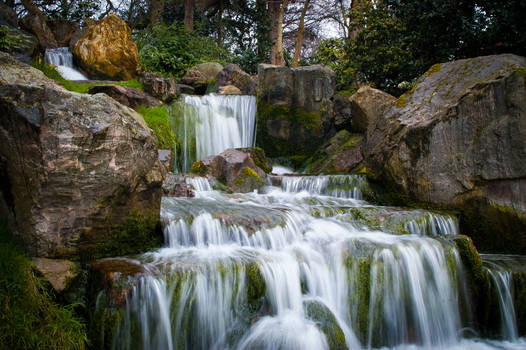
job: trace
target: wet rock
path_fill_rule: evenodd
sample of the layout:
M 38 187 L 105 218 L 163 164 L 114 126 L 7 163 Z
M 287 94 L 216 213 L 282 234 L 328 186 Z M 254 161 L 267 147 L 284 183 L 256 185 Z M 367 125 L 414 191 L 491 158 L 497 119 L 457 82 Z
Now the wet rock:
M 174 197 L 195 197 L 195 193 L 192 187 L 186 183 L 185 177 L 183 176 L 171 173 L 168 173 L 165 178 L 163 185 L 163 191 L 164 195 Z
M 372 175 L 389 187 L 414 200 L 456 208 L 461 211 L 461 231 L 471 236 L 480 250 L 490 252 L 503 251 L 521 253 L 526 253 L 526 177 L 526 112 L 526 93 L 525 80 L 526 58 L 513 55 L 499 55 L 474 58 L 435 65 L 418 80 L 414 89 L 401 96 L 392 108 L 370 128 L 365 150 L 367 165 Z
M 139 81 L 143 84 L 144 91 L 149 94 L 158 99 L 164 102 L 169 102 L 178 97 L 180 93 L 180 86 L 171 78 L 163 77 L 156 74 L 147 72 L 142 72 L 139 77 Z
M 60 259 L 33 258 L 33 263 L 37 269 L 50 283 L 56 292 L 61 292 L 66 288 L 68 280 L 74 278 L 76 274 L 75 268 L 75 264 L 71 261 Z
M 190 68 L 181 79 L 182 83 L 193 87 L 198 94 L 202 94 L 207 90 L 208 84 L 214 80 L 219 72 L 223 69 L 222 65 L 216 62 L 207 62 L 205 63 L 199 64 Z
M 143 219 L 154 226 L 158 222 L 164 170 L 158 160 L 155 137 L 140 115 L 103 94 L 91 95 L 74 93 L 59 88 L 39 71 L 16 61 L 4 54 L 0 54 L 0 115 L 0 132 L 3 136 L 0 146 L 1 182 L 0 209 L 11 224 L 13 231 L 22 241 L 30 255 L 38 257 L 88 257 L 112 253 L 108 247 L 121 244 L 121 238 L 133 243 L 138 231 L 120 231 L 121 226 L 130 222 L 140 226 Z M 144 228 L 141 239 L 155 234 L 154 227 Z
M 336 318 L 327 306 L 326 306 L 321 302 L 314 300 L 304 300 L 304 306 L 307 317 L 316 323 L 320 330 L 325 334 L 329 349 L 334 350 L 342 350 L 347 349 L 347 347 L 344 334 Z
M 121 80 L 128 80 L 135 77 L 138 67 L 138 56 L 136 44 L 133 41 L 130 29 L 124 21 L 114 14 L 110 15 L 97 24 L 89 27 L 86 33 L 76 44 L 74 48 L 73 53 L 80 65 L 91 77 L 110 78 Z
M 350 97 L 351 123 L 352 130 L 356 132 L 367 132 L 370 125 L 374 125 L 376 120 L 384 115 L 396 102 L 396 98 L 389 94 L 377 89 L 372 88 L 368 86 L 363 86 L 354 94 Z
M 356 172 L 362 169 L 364 165 L 362 152 L 363 142 L 363 135 L 352 134 L 345 130 L 339 132 L 320 148 L 312 157 L 308 159 L 304 168 L 307 173 L 316 174 L 331 174 Z
M 310 155 L 332 135 L 334 128 L 333 99 L 335 83 L 335 74 L 330 68 L 320 65 L 305 67 L 293 68 L 261 64 L 258 69 L 258 79 L 257 137 L 258 143 L 271 157 L 284 156 L 305 156 Z
M 242 95 L 242 91 L 240 89 L 233 85 L 226 85 L 224 86 L 223 86 L 218 89 L 218 93 L 222 95 Z
M 159 150 L 158 153 L 158 158 L 161 163 L 165 168 L 168 171 L 170 171 L 172 167 L 174 160 L 173 154 L 171 150 Z
M 150 107 L 154 107 L 160 105 L 160 101 L 147 94 L 144 92 L 134 88 L 121 86 L 117 85 L 94 85 L 89 88 L 89 93 L 92 94 L 103 93 L 107 95 L 122 104 L 136 110 L 142 106 Z
M 191 172 L 195 174 L 203 176 L 205 175 L 212 176 L 235 192 L 249 192 L 260 188 L 266 184 L 265 180 L 266 174 L 261 168 L 257 166 L 252 155 L 249 151 L 245 151 L 241 149 L 229 149 L 216 156 L 210 156 L 195 162 L 192 166 Z
M 183 84 L 177 84 L 177 87 L 181 94 L 193 94 L 195 93 L 195 89 L 191 86 Z
M 226 86 L 234 86 L 239 90 L 239 94 L 250 95 L 256 95 L 257 91 L 257 81 L 253 79 L 250 75 L 242 70 L 238 65 L 234 64 L 229 64 L 224 67 L 216 76 L 217 84 L 217 92 L 222 93 L 221 91 L 225 91 Z

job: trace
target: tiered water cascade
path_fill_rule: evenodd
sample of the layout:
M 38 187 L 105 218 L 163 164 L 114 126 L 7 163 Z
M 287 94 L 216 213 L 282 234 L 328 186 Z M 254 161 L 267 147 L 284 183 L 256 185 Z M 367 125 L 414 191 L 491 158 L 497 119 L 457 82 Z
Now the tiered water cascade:
M 196 189 L 196 198 L 163 198 L 161 214 L 164 226 L 165 246 L 127 261 L 142 267 L 143 274 L 122 278 L 120 293 L 126 297 L 125 307 L 120 309 L 107 303 L 111 296 L 99 294 L 98 313 L 118 322 L 100 333 L 111 337 L 107 342 L 115 349 L 408 349 L 525 349 L 526 343 L 517 332 L 508 274 L 491 269 L 503 322 L 495 340 L 478 337 L 463 260 L 454 240 L 460 232 L 455 215 L 430 211 L 378 206 L 364 200 L 372 191 L 363 175 L 337 175 L 333 176 L 283 176 L 279 186 L 268 186 L 260 193 L 230 194 L 213 190 L 206 178 L 187 176 L 185 181 Z M 221 141 L 211 140 L 217 121 L 199 117 L 196 123 L 202 125 L 184 129 L 195 133 L 197 158 L 218 150 L 214 147 Z M 239 131 L 239 138 L 251 143 L 250 135 Z M 204 97 L 212 106 L 219 97 Z M 191 105 L 198 98 L 189 96 L 184 99 Z M 221 140 L 223 147 L 232 147 L 228 142 Z
M 70 47 L 59 47 L 61 48 L 50 49 L 46 49 L 44 57 L 45 62 L 52 65 L 56 66 L 59 73 L 64 79 L 71 80 L 88 80 L 81 72 L 77 70 L 73 63 L 73 56 L 69 48 Z

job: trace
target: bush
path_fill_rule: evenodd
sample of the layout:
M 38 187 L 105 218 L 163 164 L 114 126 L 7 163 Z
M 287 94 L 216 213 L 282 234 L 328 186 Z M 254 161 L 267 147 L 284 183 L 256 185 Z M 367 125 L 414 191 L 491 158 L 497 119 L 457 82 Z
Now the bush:
M 136 38 L 136 42 L 138 47 L 140 64 L 143 70 L 177 78 L 181 77 L 190 67 L 200 63 L 214 61 L 224 64 L 234 61 L 234 57 L 225 49 L 221 47 L 211 38 L 198 36 L 194 33 L 189 31 L 182 25 L 175 23 L 169 26 L 162 24 L 141 31 Z
M 18 51 L 26 49 L 32 37 L 22 34 L 15 34 L 10 30 L 8 26 L 2 25 L 0 28 L 0 51 L 11 52 Z
M 0 219 L 0 349 L 85 349 L 87 340 L 85 325 L 77 316 L 73 310 L 74 305 L 62 306 L 54 302 L 44 280 L 36 276 L 30 260 L 22 252 L 21 248 L 14 241 L 4 222 Z

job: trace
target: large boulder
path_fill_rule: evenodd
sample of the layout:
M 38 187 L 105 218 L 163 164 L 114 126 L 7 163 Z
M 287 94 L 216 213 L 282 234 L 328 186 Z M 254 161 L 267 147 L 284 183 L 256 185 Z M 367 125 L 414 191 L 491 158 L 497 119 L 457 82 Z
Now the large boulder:
M 258 81 L 257 136 L 258 143 L 271 157 L 286 156 L 306 156 L 313 153 L 320 146 L 334 133 L 333 120 L 333 99 L 335 84 L 335 74 L 330 68 L 320 65 L 292 69 L 287 67 L 260 64 L 258 70 L 259 83 Z
M 265 180 L 266 176 L 266 172 L 255 163 L 257 162 L 264 167 L 268 164 L 264 152 L 260 149 L 256 149 L 260 157 L 253 157 L 254 152 L 249 149 L 228 149 L 218 155 L 210 156 L 195 162 L 192 166 L 191 172 L 198 175 L 205 176 L 211 176 L 228 187 L 232 192 L 249 192 L 262 187 L 266 184 Z
M 350 99 L 351 121 L 353 131 L 358 132 L 366 132 L 371 124 L 374 128 L 374 124 L 378 118 L 383 116 L 396 102 L 396 98 L 389 94 L 380 90 L 372 88 L 368 86 L 362 86 L 356 93 L 352 95 Z
M 256 95 L 257 91 L 257 81 L 251 77 L 248 73 L 244 72 L 238 65 L 234 64 L 228 64 L 218 73 L 216 77 L 217 85 L 217 93 L 225 90 L 224 88 L 228 86 L 233 86 L 240 90 L 240 94 L 249 95 Z
M 92 95 L 75 93 L 59 88 L 39 71 L 17 61 L 6 54 L 0 53 L 0 134 L 2 138 L 0 145 L 0 215 L 6 218 L 13 231 L 21 239 L 30 255 L 41 257 L 82 257 L 87 259 L 95 256 L 132 253 L 160 241 L 154 229 L 159 219 L 164 170 L 158 160 L 155 136 L 139 114 L 103 94 Z
M 526 131 L 526 58 L 513 55 L 506 54 L 468 59 L 435 65 L 419 79 L 413 89 L 400 97 L 393 108 L 380 117 L 369 133 L 365 151 L 370 174 L 394 190 L 414 200 L 460 209 L 460 223 L 462 232 L 471 236 L 478 248 L 484 251 L 502 251 L 526 253 Z
M 131 31 L 127 24 L 116 15 L 111 14 L 98 24 L 90 26 L 86 33 L 75 45 L 73 52 L 80 65 L 91 77 L 99 78 L 108 78 L 124 80 L 128 80 L 135 77 L 138 69 L 138 54 L 136 45 L 133 40 Z
M 154 107 L 160 105 L 160 101 L 156 99 L 142 91 L 134 88 L 116 85 L 94 85 L 89 88 L 89 93 L 91 94 L 104 93 L 120 103 L 131 108 L 135 110 L 142 106 L 150 107 Z
M 143 85 L 144 91 L 152 96 L 161 100 L 165 102 L 169 102 L 178 97 L 180 93 L 180 86 L 171 78 L 163 77 L 156 74 L 147 72 L 144 72 L 139 75 L 139 80 Z
M 50 48 L 57 48 L 58 44 L 51 29 L 48 25 L 46 21 L 44 16 L 38 16 L 33 14 L 29 14 L 22 18 L 20 23 L 24 29 L 35 35 L 41 48 L 45 49 Z
M 222 65 L 216 62 L 206 62 L 197 65 L 190 68 L 181 79 L 181 82 L 194 88 L 197 94 L 204 94 L 206 91 L 209 84 L 215 81 L 215 79 L 219 72 L 223 69 Z
M 71 38 L 76 32 L 80 31 L 79 25 L 73 22 L 61 19 L 55 19 L 48 22 L 49 27 L 53 33 L 58 46 L 61 47 L 66 47 L 70 45 Z

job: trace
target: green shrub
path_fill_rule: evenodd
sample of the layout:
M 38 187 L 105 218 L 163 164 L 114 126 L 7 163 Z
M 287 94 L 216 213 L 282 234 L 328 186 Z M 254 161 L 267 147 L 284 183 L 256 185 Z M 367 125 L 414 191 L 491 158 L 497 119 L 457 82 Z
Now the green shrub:
M 32 39 L 28 36 L 23 34 L 15 34 L 10 30 L 8 26 L 2 25 L 0 28 L 0 51 L 10 52 L 14 51 L 23 50 L 28 46 L 28 42 Z
M 31 64 L 34 68 L 38 69 L 44 73 L 47 77 L 54 80 L 68 90 L 80 93 L 88 93 L 90 87 L 96 85 L 101 85 L 101 82 L 80 83 L 71 81 L 63 78 L 59 73 L 54 66 L 46 64 L 40 61 L 35 60 Z M 144 90 L 142 85 L 136 78 L 127 81 L 111 82 L 111 84 L 134 88 L 140 90 Z
M 87 341 L 85 325 L 76 315 L 72 308 L 76 305 L 62 306 L 54 302 L 44 280 L 36 276 L 30 260 L 23 254 L 21 249 L 14 241 L 4 222 L 0 219 L 0 349 L 85 349 Z
M 155 133 L 157 137 L 157 145 L 159 149 L 166 149 L 173 150 L 175 143 L 175 137 L 170 124 L 168 111 L 164 105 L 163 105 L 152 108 L 149 108 L 142 106 L 137 110 L 143 117 L 148 125 Z
M 138 47 L 140 64 L 143 70 L 179 78 L 191 67 L 200 63 L 214 61 L 225 64 L 234 60 L 234 57 L 225 49 L 221 47 L 211 38 L 198 36 L 194 33 L 189 31 L 182 25 L 175 23 L 169 26 L 161 24 L 155 26 L 141 31 L 137 37 L 136 42 Z

